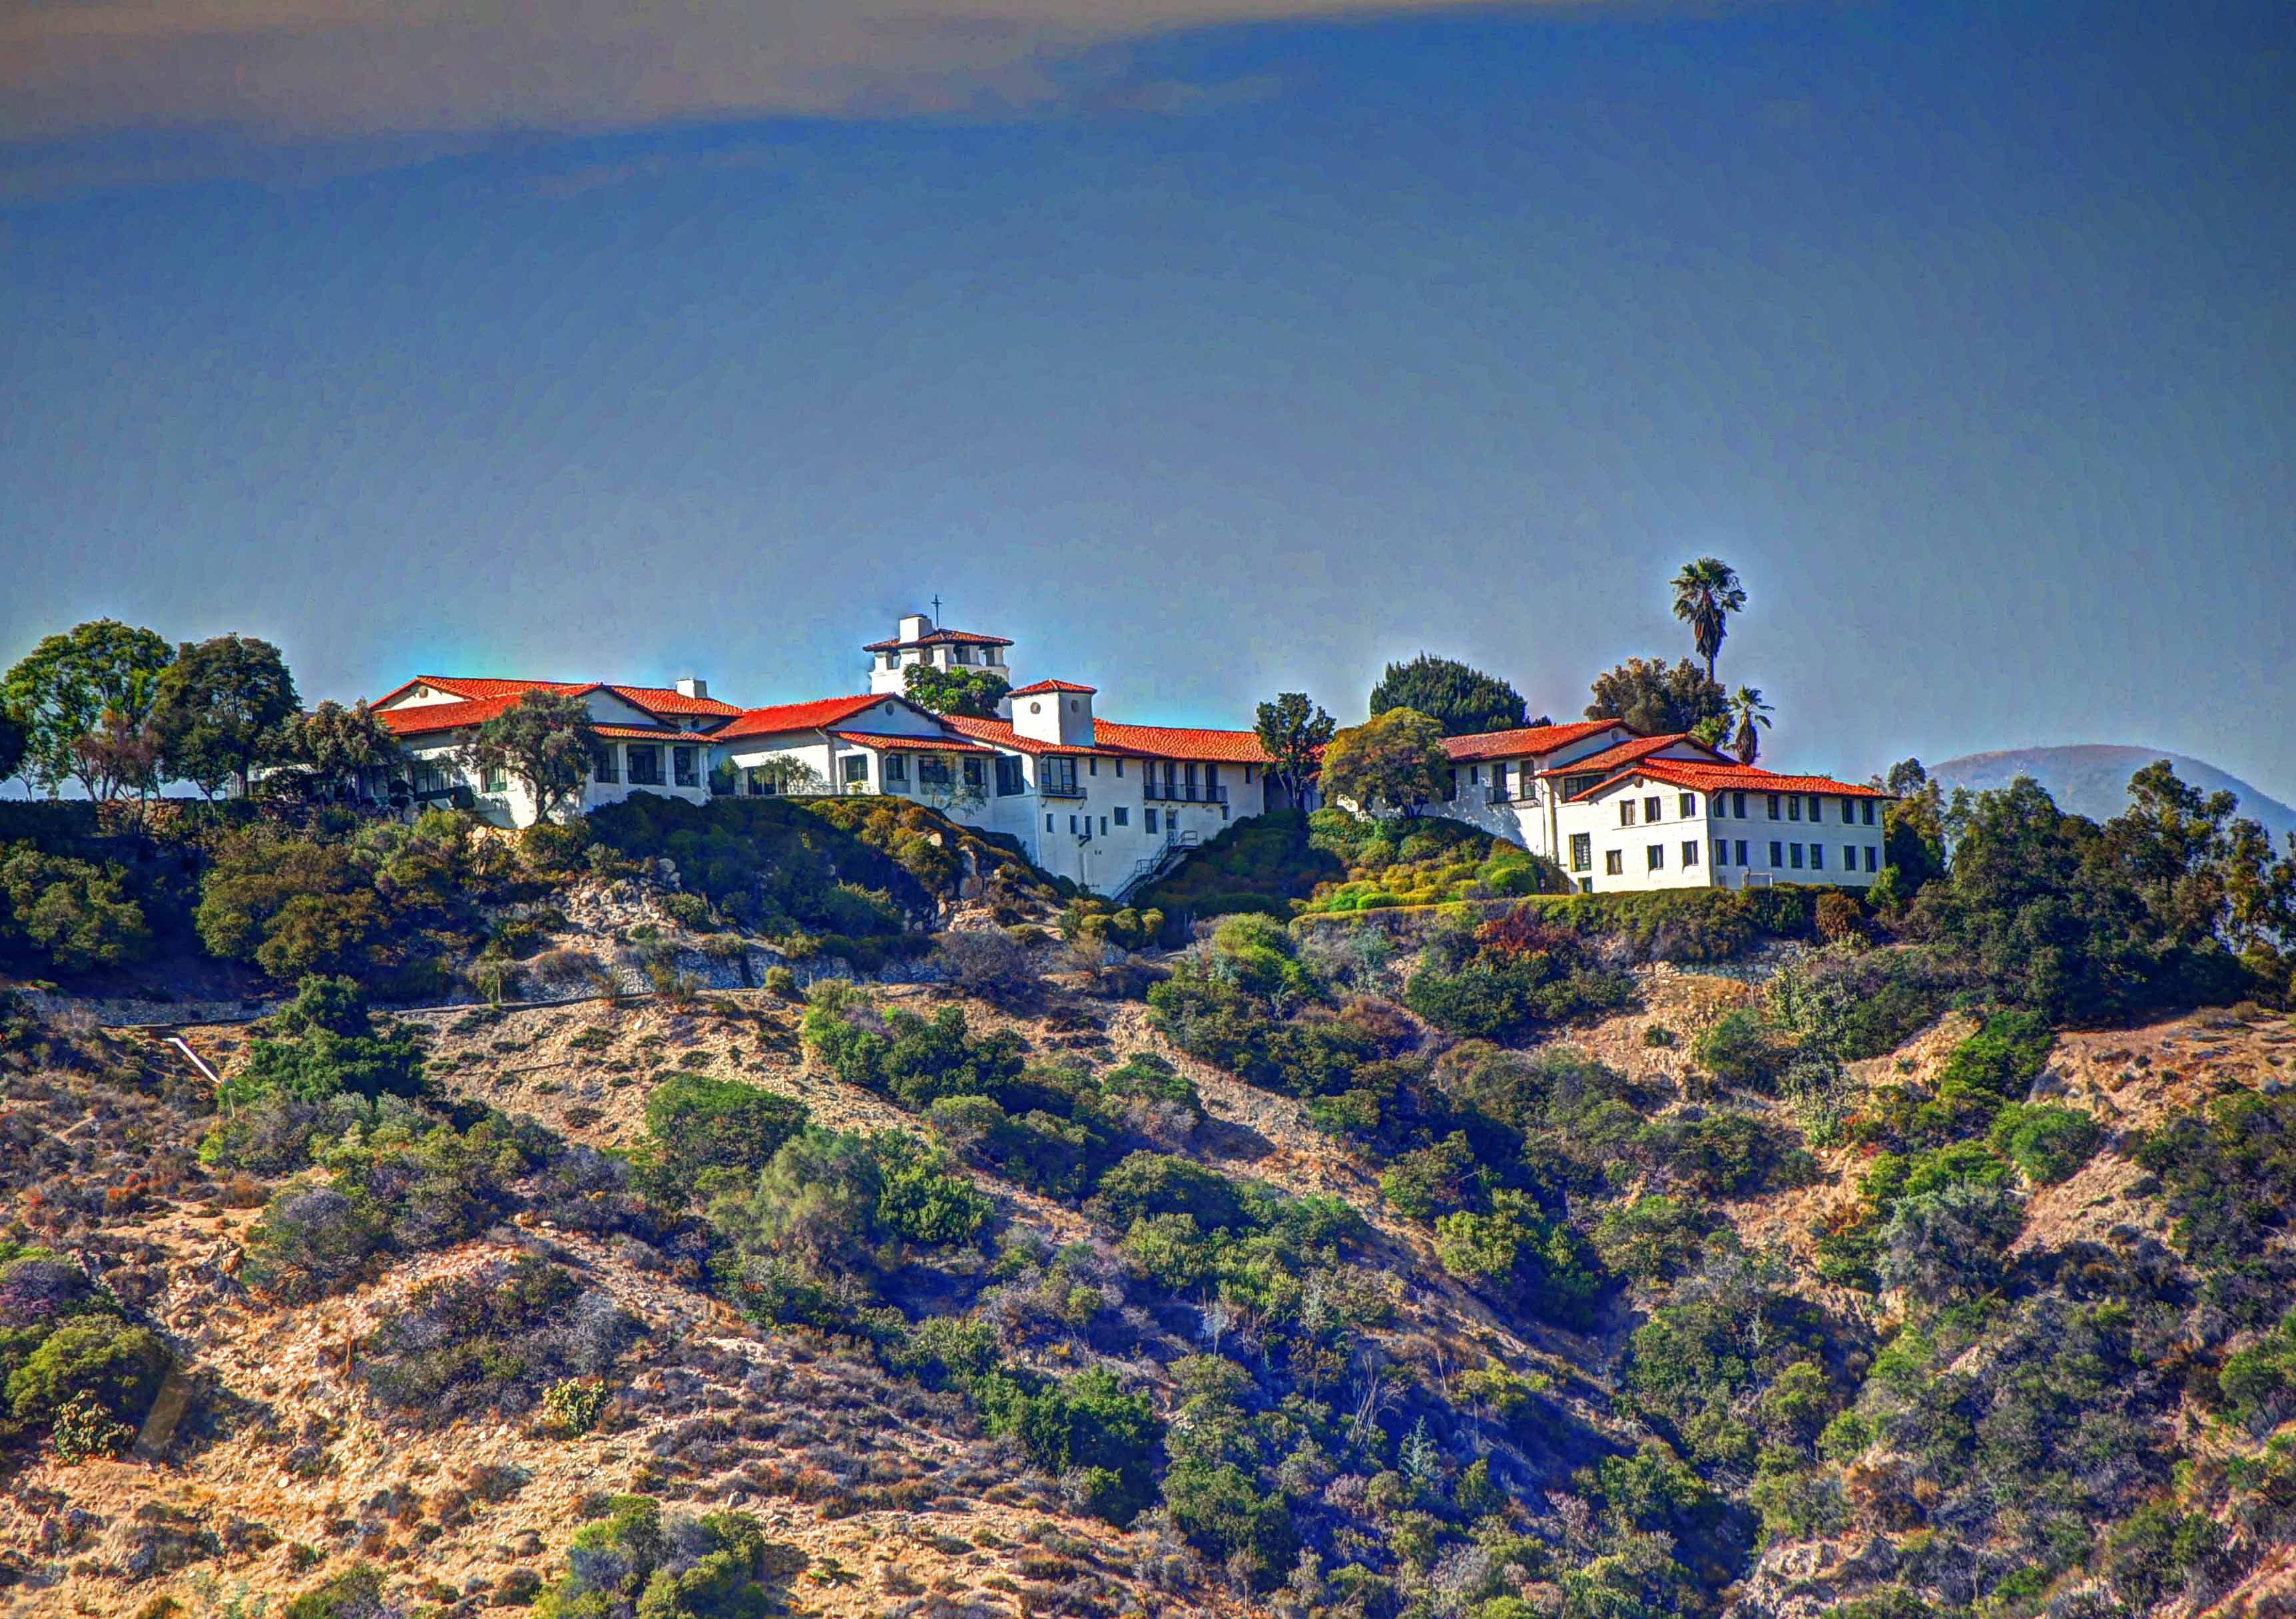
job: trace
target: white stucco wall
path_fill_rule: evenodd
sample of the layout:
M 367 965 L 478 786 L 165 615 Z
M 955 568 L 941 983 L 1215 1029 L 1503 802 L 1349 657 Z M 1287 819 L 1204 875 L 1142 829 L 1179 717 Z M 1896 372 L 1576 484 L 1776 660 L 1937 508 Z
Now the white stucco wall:
M 1753 791 L 1693 792 L 1652 778 L 1631 777 L 1590 799 L 1562 804 L 1556 813 L 1562 865 L 1573 883 L 1595 893 L 1701 887 L 1743 887 L 1766 881 L 1865 887 L 1873 883 L 1882 863 L 1882 800 L 1828 792 L 1814 796 L 1822 819 L 1812 820 L 1812 795 Z M 1573 858 L 1572 836 L 1585 836 L 1588 858 L 1583 870 Z M 1683 845 L 1694 840 L 1699 845 L 1695 863 L 1685 862 Z M 1635 805 L 1634 824 L 1622 823 L 1620 805 Z M 1660 864 L 1652 870 L 1648 852 L 1654 844 L 1660 849 Z M 1659 819 L 1650 820 L 1648 800 L 1659 799 Z M 1608 855 L 1619 854 L 1621 871 L 1611 872 Z M 1685 794 L 1693 807 L 1682 814 Z

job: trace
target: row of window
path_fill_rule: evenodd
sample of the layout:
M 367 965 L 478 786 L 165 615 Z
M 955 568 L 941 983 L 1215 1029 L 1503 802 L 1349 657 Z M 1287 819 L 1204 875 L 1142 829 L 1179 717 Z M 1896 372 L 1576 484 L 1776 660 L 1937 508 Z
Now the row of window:
M 1770 869 L 1826 871 L 1826 845 L 1770 840 L 1767 848 Z M 1879 846 L 1841 845 L 1841 871 L 1852 871 L 1877 872 L 1879 868 Z M 1713 839 L 1713 856 L 1716 866 L 1751 866 L 1749 840 Z M 1592 869 L 1591 833 L 1572 834 L 1570 846 L 1570 870 L 1583 873 Z M 1697 868 L 1701 858 L 1701 840 L 1690 839 L 1680 843 L 1680 867 L 1685 870 Z M 1645 871 L 1665 870 L 1665 844 L 1652 843 L 1645 846 Z M 1624 875 L 1626 854 L 1622 849 L 1604 851 L 1605 875 Z
M 1661 820 L 1665 795 L 1652 794 L 1639 800 L 1639 812 L 1643 824 L 1656 824 Z M 1677 795 L 1678 817 L 1684 819 L 1693 818 L 1697 813 L 1697 795 L 1692 792 L 1681 792 Z M 1629 797 L 1620 800 L 1620 826 L 1630 827 L 1637 824 L 1638 804 L 1636 799 Z
M 1767 819 L 1818 822 L 1824 820 L 1824 799 L 1819 794 L 1753 794 L 1766 801 Z M 1664 795 L 1652 794 L 1638 800 L 1628 797 L 1619 800 L 1620 826 L 1628 827 L 1658 822 L 1663 814 Z M 1749 793 L 1734 791 L 1711 795 L 1710 809 L 1717 818 L 1749 819 Z M 1844 797 L 1839 799 L 1842 824 L 1876 825 L 1875 800 Z M 1697 795 L 1690 791 L 1676 794 L 1679 819 L 1694 818 L 1698 813 Z
M 1820 794 L 1771 794 L 1752 795 L 1764 798 L 1768 820 L 1822 822 L 1824 818 L 1824 799 Z M 1841 824 L 1876 825 L 1875 799 L 1844 797 L 1838 799 Z M 1742 791 L 1713 795 L 1713 810 L 1717 817 L 1749 819 L 1749 794 Z
M 1111 813 L 1098 817 L 1099 836 L 1109 836 L 1111 820 L 1115 827 L 1127 828 L 1130 825 L 1128 806 L 1112 806 Z M 1089 839 L 1094 835 L 1093 825 L 1095 818 L 1091 814 L 1072 814 L 1068 816 L 1070 834 Z M 1152 806 L 1144 810 L 1145 833 L 1157 836 L 1163 829 L 1159 811 Z M 1048 812 L 1046 817 L 1046 831 L 1056 832 L 1055 815 Z M 1177 817 L 1170 817 L 1172 825 L 1177 826 Z
M 622 779 L 622 766 L 616 757 L 618 751 L 627 756 L 627 782 L 634 786 L 660 786 L 663 784 L 663 749 L 660 744 L 632 744 L 619 749 L 606 747 L 595 766 L 594 780 L 602 784 L 619 784 Z M 688 788 L 701 786 L 700 748 L 682 745 L 669 748 L 672 778 L 676 786 Z M 488 791 L 501 790 L 489 785 Z

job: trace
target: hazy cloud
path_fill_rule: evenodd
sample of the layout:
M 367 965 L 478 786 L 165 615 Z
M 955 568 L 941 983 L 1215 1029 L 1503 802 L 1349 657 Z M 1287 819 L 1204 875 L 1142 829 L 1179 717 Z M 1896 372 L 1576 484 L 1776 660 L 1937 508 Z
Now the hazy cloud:
M 1076 86 L 1057 64 L 1091 48 L 1196 26 L 1442 9 L 1432 0 L 559 0 L 531 5 L 465 0 L 0 0 L 0 143 L 45 143 L 154 129 L 199 131 L 258 142 L 633 128 L 670 121 L 764 115 L 903 115 L 1021 110 L 1075 98 Z M 1199 94 L 1171 86 L 1148 98 L 1150 110 L 1202 104 Z

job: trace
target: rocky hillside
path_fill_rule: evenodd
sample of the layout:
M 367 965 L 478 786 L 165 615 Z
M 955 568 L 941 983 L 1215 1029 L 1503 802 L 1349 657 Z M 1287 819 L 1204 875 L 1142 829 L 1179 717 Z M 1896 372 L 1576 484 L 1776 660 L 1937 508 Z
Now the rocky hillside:
M 1207 1558 L 1161 1512 L 1122 1531 L 1087 1510 L 1018 1436 L 991 1437 L 974 1402 L 894 1371 L 850 1335 L 742 1319 L 675 1237 L 654 1245 L 537 1185 L 466 1239 L 412 1246 L 322 1297 L 249 1275 L 250 1235 L 278 1209 L 280 1178 L 204 1172 L 184 1149 L 214 1124 L 214 1098 L 181 1052 L 150 1037 L 20 1028 L 8 1059 L 13 1193 L 21 1235 L 69 1255 L 174 1352 L 160 1409 L 122 1458 L 19 1455 L 1 1521 L 14 1603 L 31 1612 L 224 1614 L 372 1574 L 386 1608 L 448 1613 L 521 1603 L 560 1574 L 577 1532 L 610 1520 L 611 1497 L 648 1494 L 674 1510 L 747 1512 L 763 1534 L 762 1584 L 786 1611 L 824 1614 L 1256 1611 L 1295 1599 Z M 1390 1435 L 1361 1480 L 1376 1492 L 1398 1443 L 1433 1432 L 1445 1454 L 1424 1465 L 1455 1495 L 1469 1465 L 1503 1457 L 1502 1480 L 1537 1483 L 1492 1516 L 1566 1555 L 1574 1536 L 1572 1476 L 1673 1428 L 1620 1372 L 1701 1279 L 1689 1255 L 1573 1327 L 1443 1260 L 1444 1239 L 1369 1160 L 1310 1124 L 1310 1109 L 1176 1050 L 1140 1004 L 1087 997 L 1055 982 L 1046 1004 L 1018 1011 L 915 985 L 882 993 L 883 1014 L 964 1010 L 969 1040 L 1015 1039 L 1033 1056 L 1111 1071 L 1154 1055 L 1196 1089 L 1201 1115 L 1170 1126 L 1187 1160 L 1296 1198 L 1333 1198 L 1361 1222 L 1347 1264 L 1375 1295 L 1352 1353 L 1382 1367 L 1372 1398 L 1447 1419 Z M 412 1019 L 445 1099 L 537 1119 L 572 1150 L 647 1151 L 646 1100 L 669 1075 L 702 1075 L 791 1099 L 824 1128 L 878 1135 L 914 1128 L 916 1114 L 808 1050 L 794 1002 L 734 992 L 692 1000 L 436 1014 Z M 2138 1157 L 2166 1121 L 2194 1118 L 2228 1096 L 2276 1097 L 2296 1048 L 2286 1018 L 2217 1013 L 2059 1038 L 2027 1090 L 2096 1122 L 2095 1150 L 2072 1174 L 2030 1190 L 2010 1262 L 2036 1273 L 2148 1255 L 2155 1289 L 2206 1288 L 2177 1255 L 2176 1186 Z M 897 1302 L 919 1312 L 983 1301 L 1016 1357 L 1056 1376 L 1112 1366 L 1168 1417 L 1190 1401 L 1187 1354 L 1206 1335 L 1200 1307 L 1176 1339 L 1159 1320 L 1174 1307 L 1109 1239 L 1105 1214 L 974 1166 L 1003 1260 L 982 1253 Z M 497 1293 L 542 1268 L 566 1278 L 578 1315 L 618 1319 L 595 1419 L 577 1433 L 525 1390 L 473 1394 L 468 1368 L 405 1376 L 413 1301 L 434 1303 L 418 1341 L 436 1347 L 442 1292 Z M 1891 1495 L 1889 1448 L 1869 1443 L 1847 1468 L 1844 1519 L 1821 1536 L 1778 1532 L 1713 1594 L 1743 1615 L 1818 1615 L 1860 1596 L 1931 1612 L 1917 1577 L 1938 1533 L 1920 1494 Z M 1715 1189 L 1714 1213 L 1847 1361 L 1915 1332 L 1904 1298 L 1829 1281 L 1822 1235 L 1852 1219 L 1875 1154 L 1847 1139 L 1778 1185 Z M 1729 1017 L 1762 1003 L 1760 983 L 1658 966 L 1636 974 L 1636 1009 L 1573 1030 L 1568 1044 L 1664 1102 L 1655 1120 L 1700 1116 L 1699 1051 Z M 2231 1529 L 2247 1506 L 2236 1469 L 2265 1466 L 2270 1427 L 2229 1421 L 2185 1371 L 2134 1436 L 2179 1440 L 2209 1465 L 2158 1483 L 2164 1498 Z M 1856 1089 L 1937 1091 L 1978 1026 L 1955 1015 L 1894 1052 L 1851 1066 Z M 1351 1476 L 1334 1453 L 1294 1512 L 1363 1522 L 1366 1561 L 1379 1527 L 1414 1530 L 1407 1502 L 1316 1502 Z M 1459 1613 L 1436 1579 L 1509 1589 L 1507 1567 L 1435 1554 L 1396 1597 Z M 2260 1611 L 2290 1573 L 2272 1552 L 2221 1582 L 2218 1612 Z M 254 1043 L 242 1026 L 193 1026 L 184 1038 L 227 1079 L 246 1070 Z M 1531 1577 L 1520 1553 L 1513 1590 L 1529 1612 L 1569 1611 L 1573 1580 Z M 1073 1280 L 1011 1262 L 1032 1245 L 1073 1261 Z M 1787 1103 L 1741 1098 L 1744 1116 L 1792 1128 Z M 1510 1391 L 1536 1414 L 1466 1419 Z M 1961 1376 L 2000 1347 L 1981 1337 L 1952 1367 Z
M 336 925 L 383 917 L 362 946 L 237 1012 L 129 1029 L 80 983 L 0 997 L 0 1600 L 25 1612 L 362 1619 L 533 1608 L 541 1619 L 814 1615 L 1263 1614 L 1290 1619 L 1986 1619 L 2286 1612 L 2296 1533 L 2296 1042 L 2285 938 L 2296 881 L 2171 779 L 2144 777 L 2133 814 L 2098 829 L 2023 787 L 1980 804 L 1948 862 L 1918 819 L 1892 819 L 1893 879 L 1877 897 L 1800 888 L 1594 898 L 1543 895 L 1521 863 L 1439 828 L 1313 827 L 1346 861 L 1293 918 L 1234 914 L 1162 951 L 1163 917 L 1081 902 L 926 822 L 786 809 L 479 847 L 449 828 L 226 847 L 201 878 L 202 928 L 227 945 L 244 914 L 255 967 L 329 955 Z M 436 935 L 488 941 L 457 975 L 535 1002 L 387 1008 Z

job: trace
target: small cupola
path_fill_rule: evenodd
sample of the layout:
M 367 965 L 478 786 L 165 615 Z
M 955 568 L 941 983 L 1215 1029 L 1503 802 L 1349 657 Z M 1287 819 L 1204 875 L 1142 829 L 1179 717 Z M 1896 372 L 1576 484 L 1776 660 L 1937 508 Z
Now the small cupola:
M 1096 689 L 1090 686 L 1048 679 L 1011 691 L 1008 699 L 1011 721 L 1017 734 L 1039 741 L 1063 746 L 1089 747 L 1095 745 L 1092 701 Z

